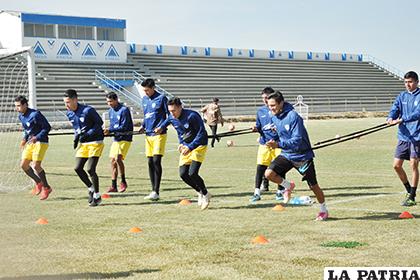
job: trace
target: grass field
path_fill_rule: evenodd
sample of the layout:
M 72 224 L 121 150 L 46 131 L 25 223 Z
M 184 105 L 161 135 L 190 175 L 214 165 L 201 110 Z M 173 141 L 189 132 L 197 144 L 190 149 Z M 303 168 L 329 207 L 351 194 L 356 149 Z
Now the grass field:
M 195 202 L 195 193 L 178 178 L 178 155 L 175 149 L 177 145 L 174 130 L 170 129 L 166 155 L 163 160 L 164 170 L 160 201 L 153 203 L 142 199 L 150 191 L 143 136 L 136 136 L 126 162 L 129 188 L 126 193 L 113 195 L 99 207 L 88 208 L 87 192 L 73 171 L 74 157 L 71 137 L 52 137 L 44 165 L 54 190 L 49 199 L 42 202 L 25 191 L 0 193 L 0 233 L 0 279 L 242 279 L 322 279 L 325 266 L 418 266 L 420 262 L 419 221 L 420 213 L 419 206 L 408 208 L 400 206 L 403 188 L 392 168 L 393 153 L 396 142 L 396 127 L 363 138 L 329 147 L 316 151 L 316 165 L 319 183 L 325 192 L 331 218 L 326 222 L 314 222 L 320 205 L 293 207 L 285 204 L 285 211 L 271 211 L 276 204 L 272 190 L 257 204 L 248 203 L 253 191 L 257 143 L 255 134 L 233 137 L 236 147 L 227 148 L 224 139 L 213 149 L 209 149 L 201 174 L 213 196 L 208 210 L 201 212 Z M 308 130 L 313 143 L 324 139 L 381 123 L 384 119 L 340 119 L 336 120 L 309 121 Z M 109 139 L 107 139 L 104 155 L 99 164 L 101 191 L 105 191 L 110 184 L 108 159 Z M 313 195 L 294 170 L 289 177 L 297 183 L 295 195 Z M 359 242 L 362 246 L 347 248 L 320 245 L 339 242 Z M 260 245 L 252 244 L 251 240 L 258 235 L 263 235 L 269 240 L 268 244 Z M 400 212 L 409 210 L 417 219 L 397 219 Z M 193 199 L 193 204 L 184 207 L 177 203 L 183 198 Z M 48 219 L 48 225 L 35 224 L 41 216 Z M 129 233 L 129 229 L 136 226 L 144 230 L 139 233 Z M 248 127 L 251 123 L 237 123 L 237 129 Z M 14 176 L 24 176 L 22 171 Z

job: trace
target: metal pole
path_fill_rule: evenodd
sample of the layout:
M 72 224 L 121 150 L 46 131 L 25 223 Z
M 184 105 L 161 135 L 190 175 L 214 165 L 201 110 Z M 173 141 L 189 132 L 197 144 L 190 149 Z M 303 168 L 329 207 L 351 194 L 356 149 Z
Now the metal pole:
M 38 107 L 37 106 L 37 101 L 36 86 L 35 73 L 36 75 L 34 57 L 33 55 L 32 48 L 29 48 L 26 55 L 27 60 L 28 74 L 28 89 L 29 107 L 34 108 Z

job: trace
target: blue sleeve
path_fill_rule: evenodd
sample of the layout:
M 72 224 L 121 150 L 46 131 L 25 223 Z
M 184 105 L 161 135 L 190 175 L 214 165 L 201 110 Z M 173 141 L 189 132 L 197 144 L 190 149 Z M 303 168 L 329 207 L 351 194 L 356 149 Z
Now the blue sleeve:
M 87 136 L 91 136 L 97 134 L 97 135 L 101 135 L 102 133 L 102 128 L 103 122 L 101 118 L 97 112 L 93 108 L 89 108 L 88 112 L 87 113 L 87 117 L 91 119 L 93 123 L 93 125 L 89 130 L 85 132 Z
M 279 134 L 280 138 L 278 144 L 279 142 L 279 147 L 286 150 L 289 150 L 298 152 L 302 142 L 303 141 L 304 129 L 303 119 L 299 118 L 295 115 L 292 120 L 290 127 L 291 135 L 289 139 L 283 139 Z
M 391 107 L 388 117 L 388 119 L 393 119 L 393 120 L 397 119 L 400 115 L 401 114 L 400 110 L 401 106 L 401 95 L 399 95 L 395 100 L 392 106 Z
M 171 124 L 171 117 L 168 117 L 168 118 L 162 121 L 159 126 L 157 126 L 158 128 L 165 129 Z
M 164 114 L 166 117 L 167 120 L 169 116 L 169 113 L 167 103 L 168 100 L 167 100 L 166 96 L 162 95 L 161 109 L 163 110 Z M 156 127 L 162 127 L 162 124 L 165 120 L 162 118 L 159 122 Z
M 420 106 L 417 106 L 414 112 L 413 111 L 410 115 L 406 116 L 403 116 L 402 119 L 403 122 L 407 122 L 418 121 L 420 120 Z
M 48 135 L 48 134 L 51 129 L 51 127 L 46 118 L 38 111 L 35 116 L 35 123 L 38 125 L 42 128 L 40 132 L 36 135 L 34 136 L 38 139 L 45 139 Z
M 191 143 L 186 144 L 187 147 L 191 150 L 192 150 L 200 146 L 202 138 L 206 136 L 205 127 L 203 122 L 201 118 L 198 114 L 192 114 L 190 118 L 188 120 L 189 124 L 193 127 L 193 129 L 197 131 L 197 133 L 194 139 Z

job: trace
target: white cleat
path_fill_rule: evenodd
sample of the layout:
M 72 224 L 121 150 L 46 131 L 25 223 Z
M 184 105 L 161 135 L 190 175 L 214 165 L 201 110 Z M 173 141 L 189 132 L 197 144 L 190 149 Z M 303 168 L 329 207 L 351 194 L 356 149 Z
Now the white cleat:
M 204 210 L 208 208 L 210 201 L 210 197 L 211 197 L 210 193 L 205 194 L 207 195 L 202 195 L 201 211 L 202 210 Z
M 150 194 L 144 197 L 145 200 L 150 200 L 155 201 L 159 200 L 160 197 L 159 196 L 155 191 L 152 191 Z

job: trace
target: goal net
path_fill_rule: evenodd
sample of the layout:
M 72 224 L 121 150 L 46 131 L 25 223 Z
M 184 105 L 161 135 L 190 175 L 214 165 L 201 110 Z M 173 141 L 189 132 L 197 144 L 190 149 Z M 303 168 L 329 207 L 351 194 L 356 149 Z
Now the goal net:
M 32 185 L 31 181 L 20 168 L 21 152 L 19 145 L 22 138 L 22 127 L 18 118 L 18 114 L 15 110 L 14 99 L 17 95 L 25 95 L 30 101 L 30 107 L 36 106 L 35 97 L 32 88 L 34 87 L 33 78 L 33 62 L 30 49 L 21 49 L 17 50 L 5 49 L 0 49 L 0 144 L 0 151 L 1 155 L 0 166 L 0 193 L 5 192 L 18 191 L 26 189 Z

